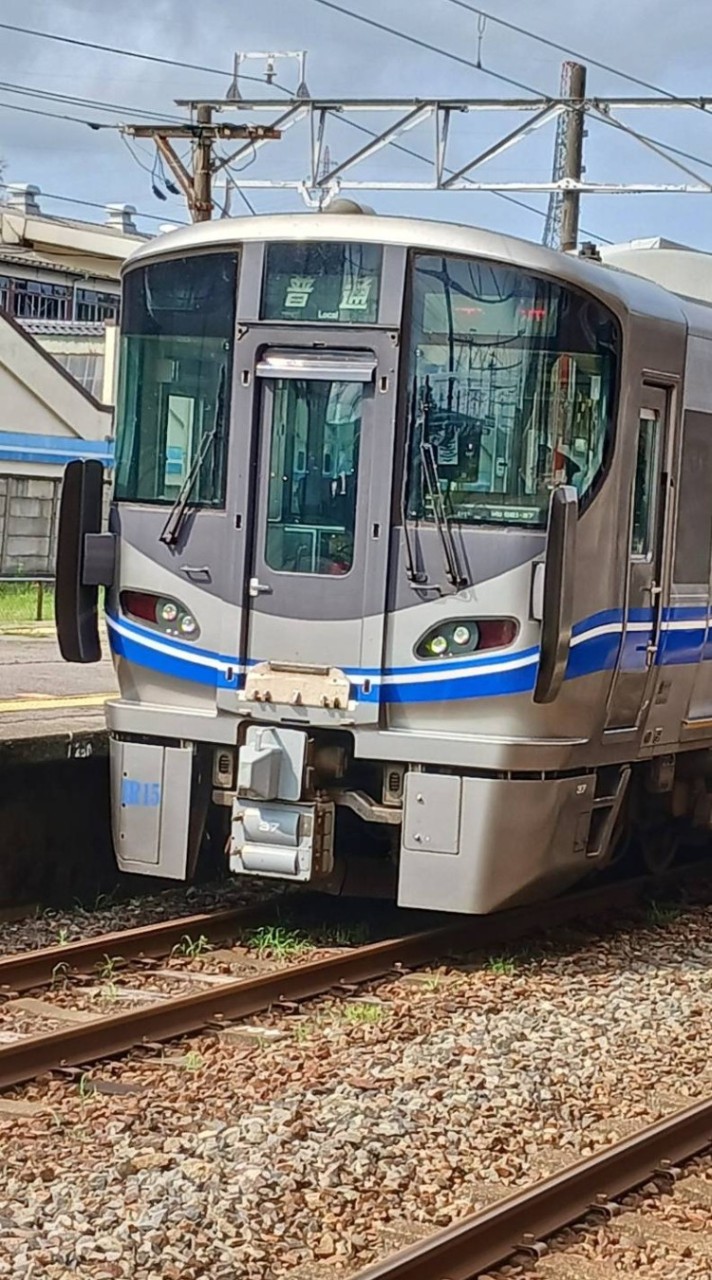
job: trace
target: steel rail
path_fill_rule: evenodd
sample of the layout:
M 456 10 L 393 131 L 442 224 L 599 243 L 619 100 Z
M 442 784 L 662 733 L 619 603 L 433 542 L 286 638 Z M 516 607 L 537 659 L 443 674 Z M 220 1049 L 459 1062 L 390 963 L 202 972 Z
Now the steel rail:
M 257 1013 L 283 1001 L 295 1001 L 321 994 L 343 983 L 361 982 L 384 975 L 398 965 L 419 964 L 466 937 L 466 925 L 459 924 L 357 948 L 349 952 L 299 964 L 283 970 L 239 980 L 115 1015 L 68 1027 L 57 1032 L 24 1039 L 0 1049 L 0 1089 L 25 1082 L 58 1067 L 81 1064 L 116 1055 L 144 1043 L 169 1040 L 206 1027 L 217 1020 L 242 1018 Z
M 165 956 L 187 936 L 194 938 L 202 936 L 212 942 L 223 940 L 244 927 L 268 921 L 285 899 L 281 898 L 241 907 L 180 917 L 130 929 L 114 931 L 89 938 L 0 957 L 0 991 L 20 992 L 52 982 L 60 972 L 65 977 L 90 972 L 105 959 L 147 959 Z M 639 896 L 651 883 L 642 877 L 623 885 L 610 885 L 546 903 L 547 920 L 559 904 L 564 910 L 564 919 L 568 918 L 575 902 L 581 904 L 578 912 L 586 910 L 597 912 L 609 905 L 624 904 L 623 890 L 629 888 L 633 897 Z M 538 906 L 511 910 L 486 917 L 469 917 L 471 929 L 476 930 L 472 945 L 491 943 L 511 926 L 515 929 L 513 937 L 518 937 L 526 924 L 533 928 L 540 923 L 542 907 Z M 491 921 L 497 922 L 493 936 Z M 291 902 L 298 906 L 299 899 L 293 898 Z
M 64 976 L 90 971 L 105 959 L 123 959 L 127 960 L 165 956 L 186 937 L 196 939 L 202 936 L 213 942 L 226 939 L 242 928 L 257 922 L 262 923 L 274 913 L 275 904 L 267 900 L 258 904 L 160 921 L 149 925 L 97 935 L 91 938 L 10 955 L 0 959 L 0 990 L 19 992 L 50 983 L 60 971 Z
M 484 917 L 463 916 L 449 924 L 401 937 L 371 944 L 268 974 L 229 982 L 187 996 L 168 998 L 163 1002 L 34 1037 L 28 1037 L 0 1049 L 0 1089 L 20 1084 L 59 1067 L 80 1065 L 119 1054 L 148 1042 L 166 1041 L 204 1028 L 216 1022 L 251 1016 L 281 1002 L 306 999 L 345 985 L 380 978 L 398 968 L 422 965 L 457 951 L 468 952 L 494 944 L 500 945 L 584 917 L 639 903 L 651 887 L 649 876 L 619 884 L 613 884 L 548 902 Z
M 655 1123 L 550 1177 L 537 1182 L 399 1252 L 356 1273 L 351 1280 L 472 1280 L 520 1250 L 531 1252 L 534 1245 L 591 1212 L 605 1210 L 605 1204 L 647 1182 L 653 1175 L 667 1174 L 670 1167 L 699 1153 L 712 1144 L 712 1099 L 708 1099 Z

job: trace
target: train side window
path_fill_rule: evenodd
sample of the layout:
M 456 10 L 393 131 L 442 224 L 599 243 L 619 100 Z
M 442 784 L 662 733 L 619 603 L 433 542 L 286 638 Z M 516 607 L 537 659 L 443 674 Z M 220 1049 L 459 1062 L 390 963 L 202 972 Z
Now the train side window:
M 631 546 L 631 554 L 635 557 L 646 558 L 650 555 L 653 543 L 656 513 L 659 424 L 659 415 L 654 411 L 642 408 L 639 423 L 633 502 L 633 516 Z
M 696 411 L 686 410 L 683 417 L 681 458 L 678 488 L 674 567 L 674 582 L 681 584 L 708 584 L 712 546 L 712 507 L 709 497 L 712 487 L 712 414 Z

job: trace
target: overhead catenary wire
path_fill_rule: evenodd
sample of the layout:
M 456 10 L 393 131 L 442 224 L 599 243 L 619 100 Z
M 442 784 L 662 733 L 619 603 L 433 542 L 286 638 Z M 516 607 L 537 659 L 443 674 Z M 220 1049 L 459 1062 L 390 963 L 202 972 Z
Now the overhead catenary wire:
M 454 61 L 496 76 L 527 90 L 546 100 L 551 100 L 550 96 L 520 82 L 490 71 L 482 65 L 480 56 L 481 39 L 476 62 L 433 45 L 409 33 L 356 12 L 331 0 L 312 0 L 315 3 L 338 12 L 354 20 L 358 21 L 432 52 L 437 53 Z M 540 40 L 544 43 L 570 55 L 636 83 L 682 105 L 700 106 L 705 113 L 709 114 L 704 106 L 693 98 L 681 97 L 661 87 L 618 70 L 606 64 L 551 41 L 515 24 L 498 19 L 486 11 L 461 0 L 447 0 L 483 19 L 489 19 L 530 38 Z M 645 134 L 640 134 L 612 119 L 612 123 L 639 141 L 655 150 L 665 159 L 661 152 L 666 150 L 711 168 L 712 162 Z M 494 193 L 546 218 L 546 213 L 506 195 L 505 192 Z M 409 149 L 395 143 L 391 145 L 408 153 Z M 608 244 L 604 237 L 597 236 L 596 238 Z M 581 227 L 581 229 L 587 235 L 594 234 Z M 601 111 L 598 118 L 605 118 L 605 114 Z
M 667 89 L 593 57 L 589 54 L 582 53 L 554 40 L 522 26 L 510 20 L 504 19 L 465 0 L 446 0 L 446 2 L 469 12 L 494 24 L 522 35 L 588 65 L 594 66 L 629 82 L 659 94 L 670 100 L 681 103 L 687 103 L 709 114 L 708 109 L 694 98 L 690 98 L 676 94 Z
M 481 63 L 435 45 L 410 33 L 354 11 L 331 0 L 312 0 L 317 4 L 414 45 L 428 52 L 437 54 L 469 68 L 513 86 L 544 100 L 551 100 L 551 96 L 517 79 L 487 68 Z

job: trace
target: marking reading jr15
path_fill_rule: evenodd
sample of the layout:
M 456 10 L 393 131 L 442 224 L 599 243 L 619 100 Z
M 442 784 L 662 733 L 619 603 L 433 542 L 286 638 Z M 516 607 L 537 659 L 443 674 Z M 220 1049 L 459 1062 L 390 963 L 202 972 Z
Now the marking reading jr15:
M 159 807 L 161 802 L 161 784 L 157 782 L 142 782 L 126 778 L 122 780 L 121 797 L 122 806 L 136 806 Z

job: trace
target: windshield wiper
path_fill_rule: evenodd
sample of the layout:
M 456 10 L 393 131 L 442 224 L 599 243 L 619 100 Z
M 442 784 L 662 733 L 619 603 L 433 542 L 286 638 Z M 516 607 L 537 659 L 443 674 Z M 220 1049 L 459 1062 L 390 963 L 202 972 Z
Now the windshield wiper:
M 221 371 L 213 425 L 210 431 L 205 434 L 169 514 L 159 538 L 161 542 L 170 547 L 175 546 L 181 531 L 193 489 L 209 450 L 216 440 L 223 419 L 226 370 L 223 364 Z
M 417 589 L 423 584 L 427 582 L 427 575 L 417 567 L 416 559 L 410 533 L 408 517 L 408 492 L 410 480 L 409 471 L 409 463 L 413 430 L 416 414 L 417 386 L 417 379 L 413 380 L 412 407 L 407 419 L 403 466 L 399 500 L 399 507 L 401 522 L 403 530 L 404 556 L 406 578 L 411 586 Z
M 425 483 L 431 503 L 434 518 L 442 545 L 446 575 L 451 584 L 458 590 L 468 584 L 468 580 L 461 567 L 449 517 L 443 495 L 437 461 L 432 444 L 428 442 L 422 442 L 420 447 Z

